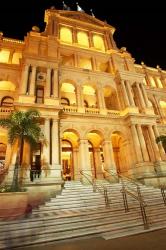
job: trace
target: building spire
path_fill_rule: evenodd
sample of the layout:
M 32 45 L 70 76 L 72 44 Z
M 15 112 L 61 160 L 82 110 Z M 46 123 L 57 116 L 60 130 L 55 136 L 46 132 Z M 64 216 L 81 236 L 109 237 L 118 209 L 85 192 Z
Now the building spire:
M 84 12 L 84 11 L 79 5 L 77 1 L 76 3 L 77 7 L 77 11 Z
M 62 1 L 63 5 L 63 10 L 70 10 L 70 7 L 66 5 L 64 1 Z
M 90 9 L 91 14 L 94 18 L 95 16 L 92 9 Z

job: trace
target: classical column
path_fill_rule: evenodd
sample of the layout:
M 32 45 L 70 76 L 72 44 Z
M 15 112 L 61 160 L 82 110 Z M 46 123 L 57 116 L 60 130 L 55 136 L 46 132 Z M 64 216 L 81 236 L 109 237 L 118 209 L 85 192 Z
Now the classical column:
M 137 160 L 137 162 L 141 162 L 143 161 L 141 149 L 140 143 L 138 138 L 137 129 L 136 131 L 136 126 L 135 124 L 131 124 L 131 128 L 132 138 L 134 143 L 134 147 Z
M 96 177 L 100 179 L 101 178 L 103 178 L 102 165 L 100 152 L 100 148 L 98 147 L 96 148 L 94 148 L 94 157 L 96 172 Z
M 140 145 L 142 150 L 143 160 L 146 161 L 144 162 L 149 161 L 149 157 L 146 146 L 144 138 L 142 131 L 141 125 L 137 124 L 139 125 L 136 125 L 138 135 L 140 143 Z
M 57 69 L 52 70 L 54 71 L 53 76 L 53 96 L 56 98 L 58 98 L 59 92 L 59 88 L 58 75 L 59 73 Z
M 73 27 L 72 32 L 73 43 L 77 44 L 78 43 L 77 34 L 77 30 L 78 29 L 74 28 Z
M 7 145 L 5 157 L 5 167 L 9 167 L 9 166 L 11 162 L 12 152 L 12 148 L 11 144 L 8 143 Z
M 150 107 L 147 95 L 144 84 L 140 84 L 140 85 L 143 95 L 146 106 L 146 107 Z
M 158 146 L 161 157 L 162 160 L 166 160 L 165 153 L 164 149 L 161 142 L 160 142 L 157 144 Z M 156 138 L 160 136 L 158 129 L 156 125 L 155 125 L 152 127 L 155 135 L 155 139 Z
M 77 85 L 76 90 L 77 104 L 79 107 L 84 107 L 83 92 L 83 90 L 82 85 Z
M 152 128 L 152 125 L 149 125 L 148 128 L 148 130 L 152 146 L 154 150 L 154 153 L 156 161 L 160 161 L 161 159 L 158 147 L 155 139 L 154 132 Z
M 44 130 L 44 134 L 46 141 L 46 145 L 43 145 L 43 159 L 44 163 L 49 164 L 50 164 L 50 120 L 49 118 L 45 118 Z
M 73 160 L 74 174 L 74 180 L 78 180 L 80 176 L 80 168 L 79 161 L 79 157 L 78 152 L 79 154 L 79 150 L 76 146 L 76 148 L 73 148 Z
M 104 95 L 103 88 L 100 86 L 99 86 L 96 93 L 97 94 L 98 104 L 100 109 L 105 109 L 106 108 Z
M 45 95 L 46 97 L 50 97 L 51 83 L 51 69 L 49 68 L 47 68 L 47 72 L 46 83 Z
M 11 65 L 13 57 L 15 50 L 10 50 L 10 53 L 8 63 L 10 63 Z
M 59 124 L 57 119 L 53 119 L 52 126 L 52 165 L 59 165 L 60 163 L 60 154 L 59 147 L 60 149 L 59 140 Z
M 89 45 L 90 49 L 92 47 L 94 47 L 93 39 L 93 35 L 92 32 L 89 32 Z
M 29 65 L 25 65 L 25 67 L 22 73 L 21 86 L 21 94 L 26 94 L 28 80 L 29 72 Z
M 140 85 L 137 81 L 136 83 L 136 87 L 138 91 L 138 94 L 141 105 L 142 108 L 145 108 L 145 104 L 142 92 L 141 93 Z
M 125 106 L 127 107 L 130 106 L 130 105 L 127 93 L 125 84 L 124 80 L 121 80 L 121 84 L 124 97 Z
M 77 69 L 79 66 L 78 54 L 76 53 L 74 53 L 74 65 Z
M 97 65 L 96 60 L 94 56 L 92 56 L 92 67 L 93 71 L 96 71 L 97 69 Z
M 132 92 L 131 90 L 131 86 L 129 81 L 126 81 L 126 86 L 128 91 L 129 101 L 131 106 L 135 106 L 135 105 Z
M 30 90 L 29 94 L 33 96 L 35 95 L 35 91 L 36 77 L 36 71 L 37 67 L 36 66 L 32 66 L 32 72 L 30 84 Z
M 106 31 L 106 36 L 108 51 L 110 48 L 111 50 L 113 46 L 112 46 L 109 32 L 111 31 Z
M 79 149 L 80 161 L 80 170 L 81 170 L 85 171 L 83 172 L 88 174 L 90 175 L 92 174 L 91 167 L 90 157 L 88 144 L 88 140 L 86 139 L 80 139 Z
M 109 171 L 110 170 L 116 172 L 116 165 L 114 159 L 112 144 L 113 143 L 109 140 L 104 140 L 103 142 L 103 146 L 104 162 L 104 169 Z

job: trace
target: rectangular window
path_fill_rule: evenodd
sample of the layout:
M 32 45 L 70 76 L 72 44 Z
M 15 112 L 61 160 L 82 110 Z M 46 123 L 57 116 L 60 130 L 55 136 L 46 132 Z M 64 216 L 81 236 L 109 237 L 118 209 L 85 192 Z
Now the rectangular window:
M 38 104 L 43 103 L 44 103 L 44 88 L 42 87 L 37 87 L 36 92 L 36 103 L 40 103 Z

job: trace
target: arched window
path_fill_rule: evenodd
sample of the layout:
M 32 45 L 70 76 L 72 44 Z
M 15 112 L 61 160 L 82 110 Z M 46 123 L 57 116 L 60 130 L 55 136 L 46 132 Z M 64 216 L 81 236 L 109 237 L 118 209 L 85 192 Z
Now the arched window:
M 1 106 L 6 107 L 13 107 L 13 103 L 14 99 L 12 97 L 6 96 L 2 98 L 1 102 Z
M 60 39 L 62 42 L 69 43 L 71 44 L 72 42 L 72 32 L 70 28 L 65 27 L 61 27 L 60 32 Z
M 61 103 L 62 105 L 66 105 L 70 106 L 70 103 L 68 98 L 61 98 Z
M 89 41 L 87 33 L 82 31 L 79 31 L 77 34 L 78 45 L 79 44 L 83 46 L 88 47 L 89 47 Z

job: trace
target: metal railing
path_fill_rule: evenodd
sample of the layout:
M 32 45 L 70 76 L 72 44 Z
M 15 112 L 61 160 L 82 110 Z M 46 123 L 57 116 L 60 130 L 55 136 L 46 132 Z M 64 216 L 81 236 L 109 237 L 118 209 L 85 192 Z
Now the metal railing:
M 85 178 L 86 178 L 87 181 L 91 184 L 93 188 L 93 192 L 96 192 L 97 191 L 104 195 L 104 198 L 106 207 L 109 207 L 110 201 L 108 197 L 108 192 L 106 187 L 100 183 L 101 184 L 97 183 L 96 184 L 96 179 L 91 175 L 87 173 L 84 173 L 83 169 L 82 171 L 81 169 L 80 174 Z
M 160 186 L 161 193 L 163 200 L 165 207 L 166 205 L 166 192 L 165 194 L 166 186 L 165 185 L 161 185 L 163 186 Z
M 121 174 L 117 173 L 117 174 L 113 172 L 106 170 L 103 171 L 108 174 L 108 176 L 114 177 L 115 178 L 120 182 L 122 186 L 122 191 L 121 189 L 122 194 L 125 211 L 126 212 L 130 211 L 129 210 L 128 200 L 127 195 L 131 196 L 133 198 L 137 201 L 139 202 L 141 213 L 142 218 L 144 226 L 144 229 L 148 229 L 149 227 L 149 222 L 146 213 L 146 209 L 144 208 L 148 206 L 147 205 L 145 202 L 141 193 L 140 187 L 138 183 L 136 181 L 129 177 L 124 176 Z M 132 189 L 131 186 L 132 183 L 136 188 L 137 189 Z M 125 179 L 127 183 L 124 182 Z M 130 186 L 127 185 L 131 184 L 130 185 Z

